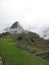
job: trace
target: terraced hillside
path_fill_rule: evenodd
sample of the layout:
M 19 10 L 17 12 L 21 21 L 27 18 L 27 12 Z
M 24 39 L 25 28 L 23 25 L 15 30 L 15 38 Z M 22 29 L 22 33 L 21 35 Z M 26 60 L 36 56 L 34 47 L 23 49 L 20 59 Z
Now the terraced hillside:
M 16 46 L 15 43 L 18 43 L 17 38 L 16 40 L 12 40 L 15 39 L 11 37 L 13 36 L 8 36 L 10 37 L 7 37 L 0 39 L 0 55 L 3 59 L 3 65 L 49 65 L 49 62 L 37 57 L 32 54 L 28 52 L 23 49 Z M 26 43 L 30 43 L 28 42 L 27 42 L 25 38 L 22 40 L 20 41 L 24 44 Z M 23 42 L 24 42 L 25 43 L 23 43 Z

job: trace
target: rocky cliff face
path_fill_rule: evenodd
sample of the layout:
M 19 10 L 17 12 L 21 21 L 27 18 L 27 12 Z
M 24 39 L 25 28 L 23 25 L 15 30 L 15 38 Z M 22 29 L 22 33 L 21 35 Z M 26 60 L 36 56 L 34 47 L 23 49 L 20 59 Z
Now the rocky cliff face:
M 16 22 L 12 24 L 12 25 L 8 30 L 8 32 L 12 34 L 23 33 L 27 33 L 27 31 L 25 31 L 21 25 L 20 25 L 18 21 L 16 21 Z
M 18 26 L 19 25 L 20 26 L 18 22 L 17 20 L 14 24 L 13 22 L 13 26 L 12 24 L 11 29 L 17 28 Z
M 29 32 L 29 31 L 23 29 L 23 28 L 19 23 L 17 20 L 15 23 L 14 22 L 10 28 L 6 28 L 6 32 L 8 32 L 12 34 L 25 33 L 26 33 L 30 34 L 31 33 L 32 33 L 36 36 L 33 32 L 31 32 L 29 33 Z M 42 34 L 38 34 L 41 38 L 48 39 L 49 39 L 49 28 L 44 29 L 46 28 L 44 28 L 40 33 Z

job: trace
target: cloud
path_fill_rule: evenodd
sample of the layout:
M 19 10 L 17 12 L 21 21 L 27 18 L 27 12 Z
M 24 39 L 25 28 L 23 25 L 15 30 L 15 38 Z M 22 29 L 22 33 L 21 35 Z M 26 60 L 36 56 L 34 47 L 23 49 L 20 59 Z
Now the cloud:
M 33 30 L 40 31 L 40 28 L 42 28 L 46 25 L 49 24 L 49 0 L 3 0 L 5 1 L 2 0 L 2 3 L 1 0 L 0 1 L 0 27 L 3 29 L 11 25 L 13 24 L 11 23 L 14 23 L 17 19 L 19 22 L 23 27 L 23 28 L 28 30 L 28 27 L 30 27 L 31 31 L 32 31 L 34 27 L 37 28 Z

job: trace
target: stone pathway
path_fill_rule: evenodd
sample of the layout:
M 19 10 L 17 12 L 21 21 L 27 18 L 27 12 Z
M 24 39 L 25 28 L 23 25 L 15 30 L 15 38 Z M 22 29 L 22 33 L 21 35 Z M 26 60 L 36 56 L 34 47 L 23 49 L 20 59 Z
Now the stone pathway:
M 0 56 L 0 65 L 3 65 L 2 58 Z

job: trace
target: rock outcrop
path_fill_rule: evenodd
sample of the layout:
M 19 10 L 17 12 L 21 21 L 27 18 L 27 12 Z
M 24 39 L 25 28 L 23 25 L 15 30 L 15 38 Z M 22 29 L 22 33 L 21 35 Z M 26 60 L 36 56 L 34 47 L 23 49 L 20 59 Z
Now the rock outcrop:
M 28 32 L 24 30 L 22 26 L 20 25 L 18 21 L 17 21 L 14 23 L 13 24 L 7 31 L 11 34 L 17 34 L 20 33 L 18 34 L 24 33 L 28 33 Z
M 13 22 L 13 26 L 12 24 L 11 29 L 17 28 L 18 26 L 19 25 L 20 26 L 18 22 L 17 20 L 14 24 Z

